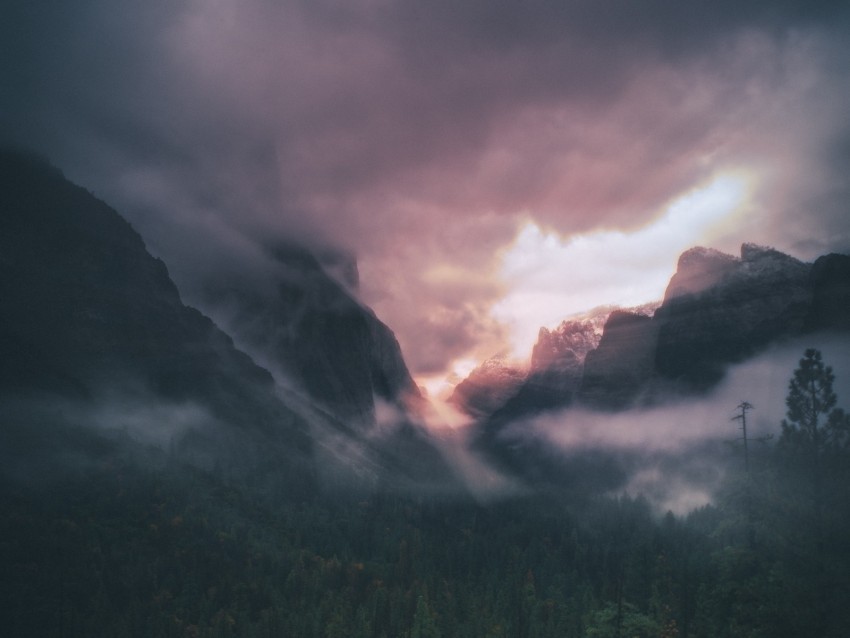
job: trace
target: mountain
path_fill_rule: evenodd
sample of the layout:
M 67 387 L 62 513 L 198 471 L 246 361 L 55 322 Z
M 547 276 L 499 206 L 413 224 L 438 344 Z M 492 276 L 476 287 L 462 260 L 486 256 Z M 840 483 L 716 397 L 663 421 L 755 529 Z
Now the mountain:
M 562 408 L 571 404 L 582 388 L 586 357 L 600 345 L 605 323 L 611 314 L 621 310 L 614 306 L 603 306 L 565 320 L 554 329 L 540 328 L 537 341 L 533 348 L 528 374 L 510 386 L 514 392 L 496 392 L 489 386 L 487 377 L 477 375 L 475 371 L 457 387 L 462 390 L 462 396 L 468 394 L 472 397 L 465 401 L 474 401 L 479 396 L 489 396 L 491 400 L 487 410 L 479 411 L 478 418 L 489 420 L 490 424 L 503 424 L 527 414 L 532 414 L 545 410 Z M 650 315 L 659 304 L 650 303 L 624 311 L 640 315 Z M 473 380 L 475 375 L 474 385 L 466 383 Z
M 314 439 L 319 442 L 316 452 L 325 479 L 337 489 L 348 489 L 357 484 L 389 490 L 456 491 L 460 484 L 422 421 L 425 403 L 406 366 L 396 337 L 357 296 L 358 274 L 354 258 L 327 247 L 311 248 L 292 242 L 277 241 L 263 250 L 261 271 L 242 272 L 235 270 L 208 281 L 198 302 L 234 338 L 238 346 L 271 372 L 288 404 L 308 421 Z
M 254 274 L 250 280 L 236 273 L 210 281 L 205 288 L 201 303 L 234 337 L 239 345 L 274 373 L 281 383 L 301 392 L 340 420 L 365 429 L 374 423 L 382 403 L 402 411 L 416 408 L 421 397 L 403 359 L 399 345 L 392 331 L 357 299 L 352 289 L 357 285 L 356 262 L 325 249 L 317 254 L 295 243 L 278 242 L 266 252 L 267 263 L 259 282 Z M 342 277 L 331 276 L 330 268 L 336 273 L 343 273 Z
M 564 321 L 552 331 L 544 327 L 540 329 L 537 343 L 533 350 L 529 374 L 516 393 L 491 415 L 495 421 L 506 421 L 530 412 L 555 408 L 569 404 L 580 383 L 584 358 L 598 343 L 601 333 L 599 317 Z
M 818 258 L 811 267 L 810 280 L 812 291 L 812 301 L 805 322 L 805 328 L 810 331 L 827 330 L 850 331 L 850 274 L 850 255 L 830 254 Z
M 690 250 L 681 256 L 676 273 L 669 284 L 664 301 L 653 319 L 658 329 L 655 359 L 655 371 L 659 377 L 686 391 L 701 391 L 712 387 L 721 379 L 727 364 L 743 361 L 771 343 L 803 333 L 810 315 L 818 311 L 812 306 L 814 287 L 810 276 L 812 266 L 773 249 L 744 243 L 739 258 L 699 248 Z
M 490 415 L 514 395 L 526 379 L 527 373 L 524 369 L 507 361 L 503 355 L 497 355 L 485 361 L 477 367 L 462 381 L 455 388 L 448 401 L 469 415 L 478 418 Z
M 47 162 L 23 153 L 4 151 L 0 153 L 0 391 L 6 409 L 15 402 L 15 418 L 4 421 L 5 427 L 23 427 L 50 405 L 58 406 L 52 420 L 106 420 L 109 427 L 130 427 L 144 439 L 156 433 L 162 443 L 208 461 L 222 451 L 220 460 L 250 454 L 257 449 L 273 450 L 278 466 L 292 465 L 305 480 L 312 447 L 305 421 L 280 400 L 271 375 L 234 346 L 230 337 L 198 311 L 184 304 L 162 261 L 151 256 L 138 233 L 111 208 L 68 180 Z M 141 413 L 147 413 L 149 424 L 136 423 Z
M 538 335 L 538 339 L 533 348 L 531 356 L 531 369 L 535 372 L 542 372 L 547 370 L 574 371 L 581 363 L 586 355 L 598 345 L 605 319 L 612 309 L 604 308 L 593 311 L 587 315 L 564 321 L 558 326 L 551 330 L 541 326 Z
M 596 348 L 587 353 L 582 371 L 578 399 L 585 404 L 619 408 L 628 406 L 641 391 L 644 381 L 653 373 L 655 337 L 655 324 L 650 316 L 618 310 L 612 312 L 605 324 L 602 335 Z
M 57 420 L 82 427 L 101 426 L 101 432 L 126 429 L 133 438 L 175 451 L 206 469 L 226 465 L 254 473 L 262 471 L 288 485 L 313 485 L 317 478 L 334 487 L 404 489 L 415 487 L 456 490 L 459 485 L 416 414 L 422 400 L 404 363 L 395 336 L 349 290 L 356 285 L 356 264 L 335 252 L 314 253 L 295 244 L 278 244 L 269 251 L 271 267 L 259 283 L 232 275 L 209 293 L 230 310 L 223 325 L 184 303 L 163 262 L 150 255 L 140 235 L 119 214 L 44 161 L 22 152 L 0 152 L 0 396 L 5 397 L 0 415 L 11 441 L 28 439 L 27 429 L 49 430 Z M 220 326 L 235 330 L 237 344 Z M 81 443 L 97 433 L 91 427 Z
M 763 352 L 768 346 L 818 331 L 850 332 L 850 255 L 830 254 L 808 264 L 774 249 L 743 243 L 739 257 L 704 248 L 694 248 L 683 253 L 660 306 L 656 309 L 651 305 L 638 311 L 615 310 L 608 314 L 601 330 L 583 322 L 563 322 L 555 336 L 543 329 L 534 351 L 535 361 L 526 381 L 504 405 L 479 421 L 476 427 L 475 444 L 503 467 L 525 476 L 564 479 L 563 458 L 553 460 L 544 443 L 526 435 L 522 422 L 554 409 L 577 407 L 599 411 L 619 411 L 708 392 L 722 380 L 727 368 Z M 563 345 L 577 343 L 578 349 Z
M 850 257 L 838 254 L 823 256 L 811 265 L 771 248 L 744 243 L 738 257 L 698 246 L 682 254 L 660 305 L 630 311 L 616 310 L 608 315 L 596 346 L 586 352 L 579 374 L 578 387 L 562 393 L 559 402 L 562 407 L 574 402 L 593 408 L 619 410 L 636 404 L 661 401 L 669 393 L 689 394 L 705 392 L 719 383 L 729 365 L 741 362 L 764 350 L 768 345 L 819 330 L 850 330 Z M 534 352 L 545 343 L 541 338 Z

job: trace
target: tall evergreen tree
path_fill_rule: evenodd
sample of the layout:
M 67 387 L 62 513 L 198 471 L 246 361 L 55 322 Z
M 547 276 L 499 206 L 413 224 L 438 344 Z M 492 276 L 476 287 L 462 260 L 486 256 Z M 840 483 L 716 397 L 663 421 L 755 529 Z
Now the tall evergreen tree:
M 821 352 L 808 348 L 793 374 L 786 399 L 787 414 L 782 423 L 782 434 L 779 441 L 779 449 L 790 471 L 803 473 L 802 477 L 809 488 L 815 523 L 820 526 L 828 488 L 824 481 L 834 482 L 842 472 L 850 446 L 850 418 L 841 408 L 836 408 L 837 396 L 833 389 L 835 377 L 832 368 L 824 364 Z
M 821 353 L 814 349 L 807 349 L 791 379 L 786 400 L 787 413 L 782 425 L 779 449 L 784 471 L 791 480 L 785 483 L 786 499 L 790 505 L 793 518 L 789 522 L 793 528 L 806 531 L 808 538 L 802 538 L 799 546 L 801 563 L 809 572 L 815 588 L 812 592 L 813 635 L 830 635 L 830 629 L 835 627 L 840 610 L 833 594 L 845 578 L 839 578 L 835 568 L 847 558 L 842 537 L 846 534 L 847 506 L 848 431 L 850 424 L 843 410 L 836 408 L 837 396 L 833 389 L 835 378 L 832 368 L 824 364 Z M 811 550 L 804 548 L 810 543 Z
M 782 423 L 782 438 L 785 446 L 791 446 L 814 459 L 827 447 L 832 444 L 832 434 L 828 417 L 837 402 L 837 397 L 833 389 L 834 375 L 831 367 L 824 364 L 821 353 L 814 349 L 807 349 L 793 374 L 786 400 L 787 413 L 786 418 Z

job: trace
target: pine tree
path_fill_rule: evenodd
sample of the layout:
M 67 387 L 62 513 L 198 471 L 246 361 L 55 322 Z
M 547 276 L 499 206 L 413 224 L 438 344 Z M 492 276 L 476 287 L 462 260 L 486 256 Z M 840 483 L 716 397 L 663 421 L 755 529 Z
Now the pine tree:
M 433 615 L 424 596 L 420 595 L 418 598 L 411 633 L 411 638 L 440 638 L 440 633 Z
M 850 446 L 850 418 L 842 409 L 836 408 L 837 398 L 833 385 L 835 378 L 832 368 L 824 364 L 821 353 L 814 349 L 808 349 L 793 374 L 786 399 L 787 414 L 782 423 L 782 434 L 779 441 L 780 451 L 790 465 L 789 469 L 801 471 L 806 477 L 814 510 L 815 521 L 819 526 L 824 504 L 825 490 L 824 483 L 845 460 Z
M 786 483 L 787 501 L 793 508 L 799 508 L 795 519 L 789 522 L 795 529 L 807 529 L 813 552 L 807 559 L 812 570 L 815 598 L 812 602 L 814 617 L 813 635 L 824 635 L 839 609 L 832 597 L 836 582 L 834 565 L 838 557 L 846 558 L 843 551 L 836 554 L 835 538 L 842 528 L 842 521 L 846 519 L 846 481 L 848 462 L 848 435 L 850 424 L 843 410 L 836 408 L 837 398 L 833 385 L 835 378 L 832 368 L 824 364 L 821 353 L 814 349 L 807 349 L 791 379 L 786 400 L 787 413 L 782 425 L 779 449 L 784 466 L 783 470 L 791 480 Z M 797 496 L 803 499 L 795 503 L 794 494 L 798 486 L 803 489 Z
M 824 365 L 821 353 L 814 349 L 808 349 L 799 363 L 799 367 L 794 371 L 786 400 L 787 418 L 782 423 L 782 437 L 785 446 L 790 445 L 811 456 L 813 460 L 823 449 L 831 443 L 830 429 L 824 426 L 823 419 L 832 411 L 837 401 L 837 397 L 832 388 L 835 377 L 831 367 Z

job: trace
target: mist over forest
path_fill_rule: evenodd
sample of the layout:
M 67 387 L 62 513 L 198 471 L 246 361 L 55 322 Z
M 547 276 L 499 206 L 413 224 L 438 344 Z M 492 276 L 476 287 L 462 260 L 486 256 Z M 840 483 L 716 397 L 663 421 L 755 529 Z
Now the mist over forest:
M 702 249 L 683 254 L 664 301 L 651 315 L 613 309 L 605 322 L 564 322 L 556 332 L 542 332 L 550 349 L 491 399 L 489 411 L 452 417 L 415 386 L 393 333 L 359 298 L 351 257 L 278 242 L 258 262 L 269 269 L 256 285 L 221 278 L 205 295 L 216 321 L 185 304 L 164 263 L 150 255 L 141 236 L 115 211 L 43 160 L 18 150 L 2 152 L 0 291 L 4 301 L 0 335 L 0 495 L 3 511 L 0 553 L 3 635 L 18 636 L 840 636 L 850 625 L 842 595 L 849 590 L 850 417 L 842 408 L 850 395 L 847 301 L 850 257 L 833 253 L 808 264 L 771 249 L 745 244 L 740 258 Z M 465 396 L 468 401 L 505 371 L 496 365 Z
M 844 638 L 850 634 L 850 356 L 850 4 L 836 0 L 671 1 L 301 0 L 72 0 L 65 2 L 4 0 L 0 47 L 0 637 L 33 638 Z

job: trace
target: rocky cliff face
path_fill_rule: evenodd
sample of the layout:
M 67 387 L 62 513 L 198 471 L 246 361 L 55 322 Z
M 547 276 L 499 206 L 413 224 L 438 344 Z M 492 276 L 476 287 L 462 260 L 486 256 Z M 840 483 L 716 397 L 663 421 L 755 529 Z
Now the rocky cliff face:
M 478 418 L 490 415 L 514 395 L 525 380 L 527 375 L 526 371 L 506 361 L 505 356 L 495 356 L 485 361 L 471 372 L 467 378 L 457 385 L 448 401 L 471 416 Z
M 551 331 L 543 326 L 540 330 L 537 341 L 532 351 L 531 362 L 531 368 L 532 372 L 555 371 L 562 371 L 566 373 L 574 373 L 580 369 L 586 355 L 598 345 L 604 323 L 603 316 L 593 316 L 576 320 L 567 320 Z
M 806 330 L 819 330 L 850 331 L 850 255 L 830 254 L 818 258 L 812 266 L 810 273 L 812 300 L 805 323 Z
M 503 393 L 504 399 L 499 406 L 492 407 L 497 401 L 493 401 L 489 411 L 476 415 L 485 418 L 490 414 L 494 423 L 502 423 L 543 410 L 564 408 L 580 397 L 587 357 L 600 345 L 606 322 L 611 314 L 620 310 L 613 306 L 605 306 L 565 321 L 552 330 L 542 327 L 532 353 L 529 372 L 512 394 Z M 623 311 L 648 318 L 658 307 L 658 303 L 650 303 Z M 594 402 L 597 391 L 590 385 L 584 397 L 590 402 Z M 483 387 L 478 392 L 483 393 L 487 391 L 485 379 L 479 379 L 476 384 Z M 467 388 L 464 381 L 459 387 Z
M 565 322 L 555 331 L 541 330 L 529 376 L 516 393 L 483 425 L 485 430 L 499 429 L 505 422 L 550 409 L 566 407 L 577 402 L 592 408 L 621 410 L 637 403 L 660 401 L 670 391 L 686 394 L 705 391 L 720 382 L 727 366 L 751 357 L 772 343 L 818 330 L 850 331 L 850 255 L 826 255 L 810 265 L 770 248 L 744 243 L 739 257 L 704 248 L 696 248 L 683 252 L 662 304 L 602 314 L 607 320 L 603 329 L 577 322 Z
M 723 279 L 737 268 L 739 260 L 732 256 L 713 249 L 701 247 L 695 247 L 682 254 L 678 261 L 677 270 L 669 282 L 665 295 L 664 302 L 668 302 L 672 299 L 686 295 L 699 293 L 720 283 Z
M 716 385 L 723 377 L 726 367 L 749 358 L 772 343 L 830 325 L 839 325 L 850 309 L 835 302 L 847 285 L 840 258 L 822 265 L 814 278 L 812 266 L 773 249 L 744 243 L 739 257 L 704 248 L 695 248 L 683 253 L 665 294 L 664 301 L 649 321 L 612 316 L 613 323 L 606 326 L 599 348 L 588 356 L 580 396 L 582 401 L 595 407 L 621 409 L 639 400 L 659 400 L 661 391 L 702 392 Z
M 81 188 L 65 180 L 61 173 L 42 161 L 20 153 L 2 151 L 0 159 L 0 395 L 48 397 L 34 400 L 38 405 L 55 399 L 90 406 L 128 396 L 152 403 L 199 406 L 216 423 L 200 434 L 236 440 L 248 435 L 284 444 L 290 451 L 309 452 L 310 446 L 305 423 L 278 399 L 271 375 L 234 347 L 232 340 L 200 312 L 183 304 L 164 264 L 150 255 L 138 233 L 112 209 Z
M 813 292 L 809 277 L 811 266 L 773 249 L 744 244 L 739 258 L 694 250 L 686 252 L 680 260 L 679 270 L 671 281 L 664 303 L 654 317 L 659 331 L 655 361 L 657 374 L 680 385 L 686 390 L 704 390 L 718 383 L 726 365 L 748 358 L 772 342 L 801 333 L 811 308 Z M 702 288 L 682 287 L 678 282 L 693 280 L 689 274 L 695 271 L 710 271 L 709 286 Z
M 564 407 L 571 403 L 580 385 L 585 356 L 598 344 L 601 334 L 601 320 L 597 317 L 565 321 L 552 331 L 541 327 L 537 343 L 533 350 L 530 372 L 516 393 L 493 413 L 493 419 L 498 422 L 508 421 L 533 412 Z
M 614 408 L 626 407 L 635 401 L 645 387 L 646 380 L 653 374 L 657 338 L 655 322 L 650 316 L 624 311 L 614 311 L 607 320 L 598 347 L 587 354 L 581 379 L 579 398 L 581 402 L 595 407 Z
M 356 261 L 327 249 L 313 251 L 297 244 L 279 242 L 269 249 L 261 272 L 246 276 L 238 271 L 209 283 L 203 305 L 234 338 L 237 344 L 270 371 L 285 390 L 287 398 L 310 422 L 324 477 L 334 489 L 351 489 L 355 486 L 378 487 L 387 490 L 457 491 L 460 484 L 417 416 L 423 400 L 405 364 L 398 342 L 391 330 L 354 296 L 357 285 Z
M 426 432 L 403 409 L 420 398 L 392 332 L 351 294 L 357 284 L 356 267 L 352 259 L 323 253 L 321 262 L 309 251 L 294 245 L 279 245 L 270 251 L 271 271 L 258 283 L 248 278 L 223 281 L 213 292 L 229 307 L 231 324 L 239 329 L 238 340 L 255 348 L 261 367 L 206 315 L 184 304 L 163 263 L 149 255 L 141 238 L 116 212 L 42 161 L 17 152 L 0 152 L 0 397 L 15 396 L 21 428 L 43 422 L 45 404 L 82 406 L 83 421 L 105 407 L 119 415 L 128 396 L 145 411 L 137 427 L 165 432 L 165 442 L 209 468 L 222 462 L 236 471 L 285 473 L 287 485 L 308 488 L 320 479 L 346 489 L 376 486 L 392 489 L 458 490 L 459 485 Z M 200 414 L 187 431 L 176 415 L 184 405 Z M 287 380 L 278 384 L 269 370 Z
M 562 457 L 553 458 L 545 442 L 524 427 L 523 421 L 555 409 L 560 410 L 577 406 L 598 410 L 621 410 L 706 391 L 720 382 L 728 365 L 745 360 L 775 342 L 820 330 L 850 332 L 850 255 L 826 255 L 810 265 L 772 249 L 744 243 L 740 258 L 701 248 L 684 252 L 661 305 L 654 312 L 651 305 L 639 312 L 611 311 L 596 346 L 585 353 L 582 367 L 574 364 L 579 358 L 567 348 L 562 356 L 558 345 L 566 335 L 556 339 L 546 330 L 534 351 L 541 364 L 506 404 L 479 423 L 474 441 L 476 446 L 497 463 L 533 483 L 573 484 L 579 479 Z M 554 374 L 548 364 L 564 372 Z
M 376 399 L 404 409 L 420 400 L 419 392 L 404 363 L 398 342 L 390 329 L 352 295 L 351 286 L 356 283 L 355 270 L 350 263 L 344 267 L 345 283 L 330 275 L 312 252 L 300 246 L 280 243 L 269 251 L 270 264 L 265 281 L 259 282 L 236 278 L 210 282 L 203 303 L 222 323 L 244 349 L 274 372 L 280 381 L 303 393 L 345 422 L 362 426 L 375 422 Z

